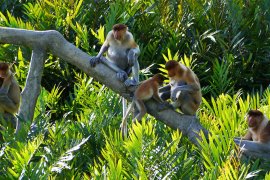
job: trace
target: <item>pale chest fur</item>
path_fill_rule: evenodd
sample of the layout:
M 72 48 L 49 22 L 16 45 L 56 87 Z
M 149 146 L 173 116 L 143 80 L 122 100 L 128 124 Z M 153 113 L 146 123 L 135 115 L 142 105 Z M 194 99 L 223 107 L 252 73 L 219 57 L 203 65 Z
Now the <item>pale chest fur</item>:
M 110 43 L 108 50 L 107 55 L 109 59 L 110 60 L 114 63 L 118 65 L 121 69 L 126 69 L 128 66 L 128 61 L 127 56 L 130 49 L 128 43 L 122 43 L 119 41 L 115 40 L 111 42 Z

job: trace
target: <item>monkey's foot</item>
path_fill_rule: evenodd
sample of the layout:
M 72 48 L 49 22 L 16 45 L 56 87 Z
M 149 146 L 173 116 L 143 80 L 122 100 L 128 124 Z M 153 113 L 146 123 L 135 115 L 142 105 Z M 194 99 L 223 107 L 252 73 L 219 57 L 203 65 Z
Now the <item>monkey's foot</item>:
M 128 78 L 128 76 L 126 72 L 124 71 L 120 71 L 116 73 L 116 75 L 117 79 L 118 79 L 123 82 L 124 81 Z
M 101 58 L 99 57 L 94 57 L 89 60 L 90 64 L 91 67 L 95 67 L 96 65 L 97 64 L 101 62 Z
M 138 85 L 138 82 L 132 79 L 128 79 L 124 82 L 125 86 L 129 87 L 130 86 L 134 86 Z

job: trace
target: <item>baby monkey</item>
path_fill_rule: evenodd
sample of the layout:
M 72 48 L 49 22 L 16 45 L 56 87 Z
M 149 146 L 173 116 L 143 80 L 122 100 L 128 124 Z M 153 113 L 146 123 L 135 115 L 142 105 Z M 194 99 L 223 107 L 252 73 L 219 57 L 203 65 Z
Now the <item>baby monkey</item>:
M 131 111 L 131 110 L 134 105 L 135 104 L 139 111 L 138 115 L 133 119 L 133 122 L 137 120 L 140 122 L 142 118 L 146 113 L 146 108 L 144 102 L 152 98 L 153 97 L 157 102 L 162 103 L 163 103 L 163 99 L 162 101 L 158 94 L 158 88 L 163 85 L 164 77 L 160 74 L 156 74 L 151 78 L 142 82 L 135 91 L 134 96 L 132 102 L 129 106 L 127 110 L 127 112 L 122 120 L 121 126 L 120 126 L 123 137 L 126 137 L 127 135 L 127 120 L 128 116 Z

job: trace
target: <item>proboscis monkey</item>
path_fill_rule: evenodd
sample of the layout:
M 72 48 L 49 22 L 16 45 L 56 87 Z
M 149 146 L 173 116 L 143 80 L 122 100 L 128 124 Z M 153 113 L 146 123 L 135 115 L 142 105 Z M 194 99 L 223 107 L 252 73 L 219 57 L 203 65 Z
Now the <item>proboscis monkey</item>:
M 132 34 L 128 31 L 128 27 L 123 24 L 115 24 L 110 32 L 108 33 L 105 41 L 96 57 L 90 60 L 90 64 L 94 67 L 96 63 L 102 62 L 107 65 L 111 68 L 115 70 L 117 74 L 117 78 L 125 83 L 126 86 L 137 85 L 139 81 L 139 69 L 138 56 L 140 52 L 139 47 L 135 41 Z M 109 59 L 103 58 L 101 59 L 102 55 L 107 51 L 107 58 Z M 132 78 L 128 80 L 128 76 L 132 71 Z
M 123 24 L 115 24 L 110 32 L 108 33 L 105 41 L 96 57 L 90 60 L 90 64 L 94 67 L 96 64 L 101 62 L 116 71 L 116 76 L 119 80 L 124 82 L 127 87 L 130 86 L 137 85 L 139 82 L 139 72 L 140 66 L 139 68 L 138 58 L 140 51 L 139 47 L 135 41 L 132 34 L 128 31 L 128 27 Z M 123 111 L 123 116 L 126 114 L 127 104 L 126 100 L 122 97 Z M 107 51 L 107 59 L 102 56 Z M 132 73 L 132 77 L 128 79 L 129 73 Z
M 125 115 L 122 120 L 121 127 L 122 134 L 125 138 L 127 134 L 127 120 L 129 113 L 130 113 L 133 106 L 134 106 L 135 104 L 139 111 L 139 114 L 133 119 L 133 123 L 136 120 L 141 121 L 142 117 L 146 114 L 146 108 L 144 102 L 145 101 L 149 100 L 150 98 L 154 98 L 157 102 L 162 103 L 164 103 L 163 102 L 162 98 L 161 100 L 158 94 L 158 88 L 163 84 L 164 78 L 162 75 L 158 74 L 156 74 L 151 78 L 141 83 L 135 91 L 132 103 L 129 106 Z
M 168 72 L 168 75 L 170 79 L 170 96 L 173 102 L 173 104 L 172 104 L 174 108 L 179 108 L 184 114 L 191 115 L 195 115 L 200 105 L 202 98 L 200 83 L 198 78 L 194 72 L 189 68 L 178 62 L 174 60 L 170 60 L 165 64 L 165 68 Z M 185 81 L 185 84 L 180 84 Z
M 3 118 L 6 122 L 10 121 L 13 127 L 16 128 L 16 121 L 14 115 L 18 112 L 20 103 L 20 88 L 18 83 L 14 77 L 10 69 L 10 65 L 8 63 L 4 62 L 0 62 L 0 110 L 1 118 Z
M 244 137 L 243 138 L 243 139 L 248 140 L 255 141 L 266 144 L 269 144 L 270 147 L 270 123 L 268 119 L 261 111 L 257 110 L 250 110 L 247 115 L 247 119 L 246 119 L 248 126 L 248 131 Z

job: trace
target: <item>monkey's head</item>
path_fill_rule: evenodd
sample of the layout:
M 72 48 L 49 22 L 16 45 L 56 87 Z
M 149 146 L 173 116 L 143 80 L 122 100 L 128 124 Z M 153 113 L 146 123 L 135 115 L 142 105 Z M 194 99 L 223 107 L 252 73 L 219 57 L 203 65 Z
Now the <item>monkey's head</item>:
M 7 78 L 9 75 L 9 63 L 4 62 L 0 62 L 0 78 Z
M 115 24 L 112 29 L 113 29 L 113 35 L 116 40 L 122 40 L 127 30 L 128 29 L 126 25 L 122 24 Z
M 170 60 L 168 61 L 167 61 L 165 65 L 165 69 L 168 71 L 168 76 L 170 77 L 179 76 L 177 77 L 182 77 L 184 75 L 185 69 L 182 68 L 184 67 L 181 67 L 180 63 L 174 60 Z
M 260 125 L 264 118 L 264 116 L 262 112 L 258 110 L 251 110 L 247 113 L 248 117 L 247 115 L 247 120 L 248 126 L 251 128 L 255 128 L 260 126 L 258 125 Z
M 152 78 L 157 81 L 160 86 L 162 85 L 165 79 L 165 77 L 163 75 L 159 74 L 155 74 Z

